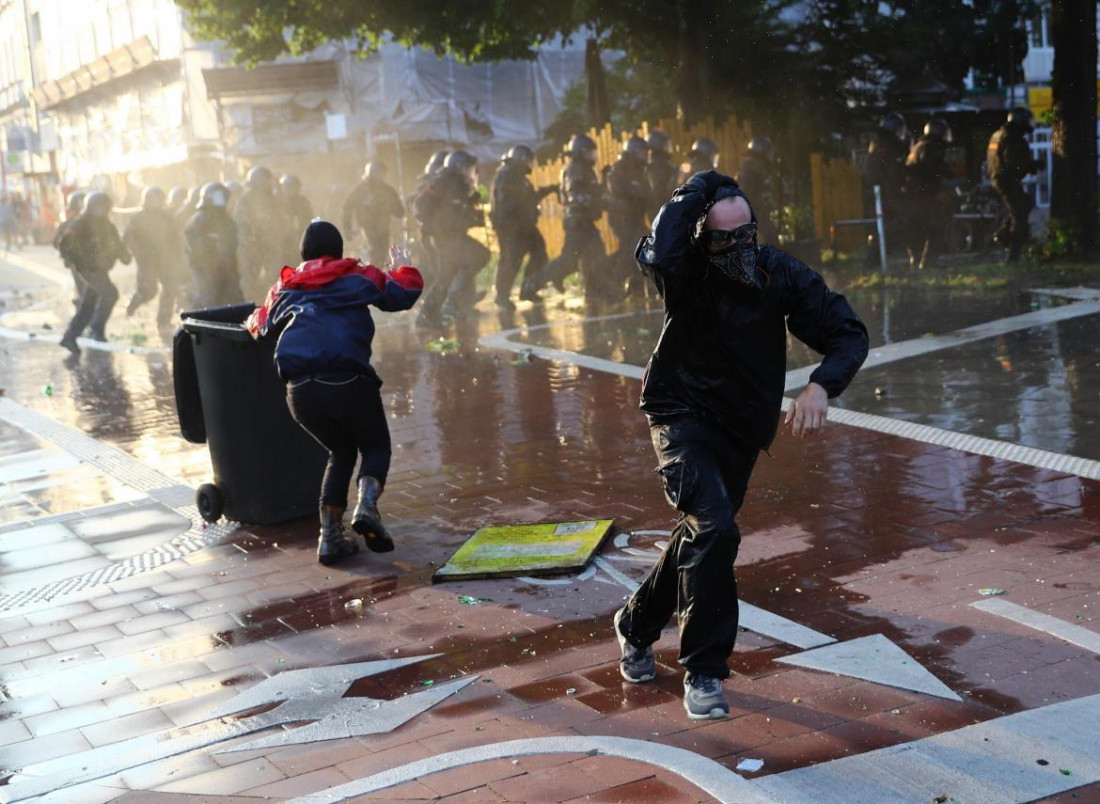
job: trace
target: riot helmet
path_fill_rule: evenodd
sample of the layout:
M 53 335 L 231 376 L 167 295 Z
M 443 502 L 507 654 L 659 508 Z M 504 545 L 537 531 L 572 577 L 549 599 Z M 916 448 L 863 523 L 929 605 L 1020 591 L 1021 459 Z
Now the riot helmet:
M 1010 127 L 1016 128 L 1026 133 L 1031 132 L 1034 128 L 1034 118 L 1030 110 L 1025 107 L 1015 107 L 1008 112 L 1006 119 L 1006 125 Z
M 651 131 L 645 142 L 650 152 L 659 153 L 671 153 L 671 147 L 670 139 L 666 133 L 660 130 Z
M 598 148 L 594 140 L 587 135 L 581 134 L 572 137 L 569 142 L 566 151 L 567 155 L 574 159 L 578 159 L 592 163 L 596 162 Z
M 505 153 L 504 158 L 505 160 L 517 162 L 523 164 L 529 170 L 533 166 L 535 159 L 535 155 L 533 150 L 529 146 L 521 144 L 514 146 Z
M 700 157 L 710 162 L 712 166 L 717 167 L 719 153 L 719 149 L 717 145 L 712 139 L 703 137 L 695 140 L 689 153 L 689 157 Z
M 433 175 L 443 169 L 445 161 L 450 152 L 445 149 L 441 149 L 432 154 L 424 169 L 424 175 Z
M 229 192 L 226 186 L 219 182 L 209 182 L 201 187 L 197 208 L 201 209 L 211 207 L 226 208 L 229 198 Z
M 466 173 L 472 172 L 473 168 L 477 165 L 477 158 L 468 152 L 463 150 L 457 150 L 448 154 L 444 161 L 443 165 L 444 169 L 454 170 L 459 172 Z
M 365 165 L 364 172 L 364 179 L 382 181 L 388 173 L 388 166 L 383 162 L 379 160 L 372 160 Z
M 164 209 L 167 199 L 165 191 L 161 187 L 151 186 L 144 189 L 142 195 L 142 205 L 143 209 Z
M 70 216 L 79 215 L 83 209 L 85 196 L 85 192 L 81 190 L 76 190 L 69 195 L 67 201 L 67 211 Z
M 898 112 L 891 112 L 884 116 L 879 123 L 879 127 L 890 134 L 899 139 L 903 140 L 908 136 L 907 126 L 904 117 Z
M 952 142 L 952 133 L 949 125 L 943 118 L 932 118 L 925 124 L 923 132 L 925 137 L 947 143 Z
M 279 186 L 280 190 L 289 195 L 296 195 L 301 192 L 302 184 L 299 178 L 292 174 L 283 174 L 279 180 Z
M 100 191 L 94 191 L 89 193 L 85 196 L 83 210 L 85 214 L 98 217 L 106 217 L 110 212 L 113 206 L 113 202 L 111 198 L 107 193 Z
M 648 155 L 648 147 L 645 140 L 639 136 L 632 136 L 622 145 L 622 155 L 630 157 L 640 162 L 645 162 Z
M 266 193 L 271 193 L 274 191 L 275 181 L 273 173 L 267 168 L 263 166 L 255 166 L 248 171 L 246 178 L 246 183 L 250 190 Z
M 176 186 L 171 189 L 168 195 L 167 202 L 167 206 L 173 209 L 178 209 L 182 207 L 187 198 L 188 192 L 187 188 L 180 186 Z
M 747 146 L 747 152 L 761 156 L 765 159 L 770 160 L 774 157 L 774 149 L 772 141 L 767 136 L 759 136 L 751 138 Z

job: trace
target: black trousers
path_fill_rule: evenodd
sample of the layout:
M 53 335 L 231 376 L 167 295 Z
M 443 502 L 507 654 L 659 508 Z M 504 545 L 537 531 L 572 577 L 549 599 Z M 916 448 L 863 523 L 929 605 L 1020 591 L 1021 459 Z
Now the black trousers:
M 994 182 L 994 186 L 1010 215 L 997 232 L 999 237 L 1008 242 L 1011 258 L 1018 258 L 1030 236 L 1028 218 L 1034 202 L 1031 194 L 1024 190 L 1020 182 Z
M 490 259 L 490 253 L 486 247 L 467 234 L 455 235 L 435 235 L 433 241 L 434 249 L 437 258 L 435 274 L 431 277 L 419 302 L 421 320 L 433 321 L 440 319 L 444 303 L 449 300 L 457 317 L 468 313 L 476 301 L 475 277 Z
M 391 459 L 391 441 L 378 381 L 370 377 L 359 375 L 350 378 L 307 379 L 287 384 L 287 401 L 292 417 L 330 453 L 323 480 L 320 501 L 322 505 L 346 508 L 349 487 L 357 459 L 361 457 L 358 477 L 373 477 L 385 486 Z
M 684 417 L 651 427 L 651 438 L 657 455 L 666 498 L 680 513 L 673 535 L 653 569 L 627 603 L 623 624 L 629 641 L 642 648 L 656 642 L 672 614 L 678 613 L 680 640 L 679 663 L 694 674 L 724 679 L 730 675 L 727 661 L 733 650 L 738 626 L 737 586 L 733 567 L 741 538 L 735 519 L 742 502 L 759 451 L 737 443 L 716 426 L 696 418 Z
M 548 256 L 544 238 L 535 225 L 527 226 L 502 226 L 497 229 L 500 251 L 495 286 L 496 300 L 508 299 L 525 257 L 526 265 L 523 272 L 525 277 L 537 276 L 547 264 Z
M 533 283 L 533 289 L 537 290 L 552 282 L 560 287 L 568 275 L 579 271 L 585 290 L 586 297 L 595 296 L 594 292 L 598 287 L 601 270 L 605 268 L 604 262 L 606 254 L 603 242 L 595 223 L 583 219 L 567 218 L 564 225 L 564 241 L 561 255 L 548 263 Z M 524 289 L 529 287 L 525 278 Z
M 64 340 L 72 340 L 80 336 L 84 329 L 90 325 L 92 337 L 106 341 L 105 326 L 119 297 L 119 291 L 111 280 L 108 272 L 103 270 L 95 270 L 79 274 L 84 284 L 77 283 L 80 290 L 80 299 L 75 313 L 64 334 Z

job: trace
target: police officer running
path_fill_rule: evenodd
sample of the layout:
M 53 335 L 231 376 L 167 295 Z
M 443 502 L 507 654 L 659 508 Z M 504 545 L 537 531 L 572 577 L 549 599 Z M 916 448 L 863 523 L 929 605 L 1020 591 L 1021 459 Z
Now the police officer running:
M 615 303 L 623 298 L 627 281 L 637 274 L 633 254 L 637 240 L 647 229 L 646 212 L 650 205 L 652 193 L 646 174 L 649 150 L 645 140 L 633 135 L 624 143 L 617 161 L 606 169 L 605 179 L 607 188 L 609 224 L 618 242 L 618 248 L 609 258 L 608 270 L 601 275 L 599 282 L 599 297 L 609 303 Z
M 198 308 L 244 302 L 238 265 L 238 237 L 237 226 L 227 210 L 229 196 L 227 188 L 222 183 L 212 182 L 203 186 L 196 211 L 185 229 L 187 251 L 192 280 L 192 306 Z
M 515 309 L 510 295 L 524 259 L 526 263 L 523 267 L 524 276 L 537 275 L 546 266 L 548 258 L 545 241 L 537 226 L 540 208 L 538 203 L 548 195 L 558 191 L 558 185 L 551 185 L 535 190 L 528 177 L 534 167 L 535 155 L 531 148 L 525 145 L 518 145 L 511 148 L 503 157 L 490 189 L 490 219 L 499 242 L 500 252 L 495 283 L 495 303 L 503 309 Z
M 776 245 L 778 232 L 772 218 L 777 202 L 774 191 L 773 170 L 775 156 L 772 141 L 767 136 L 756 136 L 750 140 L 744 153 L 735 179 L 747 196 L 752 199 L 753 210 L 757 216 L 758 226 L 758 242 Z
M 160 294 L 157 317 L 158 326 L 163 333 L 169 331 L 176 308 L 176 300 L 183 273 L 182 260 L 184 249 L 183 239 L 172 214 L 166 207 L 167 196 L 160 187 L 148 187 L 143 191 L 142 208 L 132 217 L 123 237 L 123 241 L 133 255 L 137 265 L 137 287 L 126 309 L 127 315 L 133 315 L 139 307 Z
M 406 212 L 397 191 L 386 180 L 388 169 L 386 164 L 379 160 L 372 160 L 365 165 L 363 178 L 350 192 L 344 203 L 342 213 L 342 227 L 345 232 L 361 231 L 366 241 L 369 262 L 376 266 L 386 265 L 389 249 L 393 242 L 391 219 L 401 220 Z
M 882 117 L 869 145 L 864 168 L 864 176 L 868 186 L 872 188 L 876 185 L 880 187 L 887 247 L 895 247 L 903 217 L 904 189 L 906 174 L 905 164 L 909 153 L 910 146 L 908 130 L 903 116 L 897 112 L 892 112 Z
M 992 135 L 987 148 L 987 171 L 994 188 L 1000 196 L 1008 214 L 994 235 L 996 243 L 1008 246 L 1007 262 L 1018 261 L 1030 234 L 1028 216 L 1034 204 L 1033 196 L 1023 188 L 1023 182 L 1026 176 L 1035 172 L 1038 167 L 1027 140 L 1027 135 L 1033 131 L 1033 118 L 1029 109 L 1017 106 L 1008 113 L 1005 124 Z
M 89 326 L 91 339 L 106 342 L 105 327 L 119 295 L 118 289 L 110 279 L 109 272 L 118 260 L 128 265 L 132 258 L 109 216 L 113 205 L 111 198 L 105 192 L 95 191 L 85 196 L 83 212 L 63 235 L 59 243 L 59 250 L 64 261 L 73 265 L 84 281 L 77 309 L 59 344 L 75 355 L 80 351 L 76 338 Z
M 283 235 L 285 230 L 282 212 L 275 196 L 276 181 L 272 172 L 267 167 L 257 166 L 250 169 L 246 177 L 246 188 L 237 203 L 234 214 L 239 240 L 239 257 L 240 275 L 245 293 L 256 299 L 261 298 L 282 266 Z
M 568 163 L 562 172 L 560 183 L 560 199 L 564 209 L 564 242 L 561 254 L 547 265 L 540 274 L 525 277 L 521 291 L 521 300 L 532 301 L 537 299 L 538 291 L 548 283 L 553 282 L 559 291 L 563 291 L 565 278 L 579 269 L 587 297 L 594 298 L 598 283 L 597 277 L 606 255 L 602 239 L 595 225 L 604 210 L 603 189 L 595 171 L 597 156 L 597 145 L 589 136 L 581 134 L 571 138 L 566 153 Z
M 945 228 L 944 209 L 941 193 L 943 182 L 947 175 L 946 160 L 947 147 L 952 141 L 951 128 L 943 118 L 933 118 L 925 125 L 923 134 L 912 147 L 906 161 L 906 179 L 905 188 L 908 211 L 908 251 L 910 267 L 922 270 L 931 266 L 939 245 L 939 239 Z
M 433 326 L 441 323 L 444 303 L 450 301 L 449 307 L 456 316 L 465 316 L 477 301 L 474 279 L 479 271 L 487 264 L 491 255 L 488 249 L 468 234 L 468 229 L 484 225 L 485 216 L 480 206 L 480 196 L 476 188 L 476 157 L 463 150 L 456 150 L 446 157 L 443 168 L 429 183 L 418 200 L 418 213 L 426 228 L 431 231 L 436 251 L 437 273 L 422 300 L 418 322 Z

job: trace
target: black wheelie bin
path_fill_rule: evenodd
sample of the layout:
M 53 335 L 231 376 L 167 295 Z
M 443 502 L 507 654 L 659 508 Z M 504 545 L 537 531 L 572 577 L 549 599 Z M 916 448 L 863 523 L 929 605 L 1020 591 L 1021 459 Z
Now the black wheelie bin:
M 215 482 L 198 488 L 197 503 L 200 515 L 208 522 L 215 522 L 222 516 L 237 522 L 266 525 L 317 514 L 320 484 L 327 459 L 327 452 L 293 420 L 285 402 L 285 388 L 274 367 L 272 342 L 254 341 L 243 324 L 256 305 L 248 303 L 181 313 L 182 324 L 173 343 L 174 388 L 181 433 L 188 442 L 208 444 Z

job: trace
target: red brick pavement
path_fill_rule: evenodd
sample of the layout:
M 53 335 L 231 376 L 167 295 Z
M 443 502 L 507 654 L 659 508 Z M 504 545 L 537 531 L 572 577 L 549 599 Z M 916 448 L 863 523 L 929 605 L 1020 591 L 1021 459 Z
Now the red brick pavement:
M 533 736 L 618 735 L 689 749 L 732 768 L 744 756 L 765 760 L 760 776 L 892 745 L 1053 702 L 1100 692 L 1100 660 L 1092 653 L 969 607 L 982 587 L 1003 587 L 1007 600 L 1097 630 L 1100 557 L 1100 484 L 833 424 L 820 441 L 798 445 L 782 434 L 759 462 L 741 517 L 744 540 L 737 572 L 743 599 L 843 641 L 875 633 L 889 637 L 964 698 L 955 702 L 775 663 L 797 649 L 746 633 L 732 660 L 730 721 L 693 723 L 682 712 L 674 630 L 658 644 L 659 675 L 654 685 L 630 686 L 618 677 L 610 617 L 628 591 L 604 574 L 559 585 L 537 585 L 516 579 L 431 585 L 431 573 L 479 526 L 511 522 L 613 517 L 619 530 L 668 529 L 673 520 L 657 485 L 646 427 L 636 408 L 637 382 L 538 361 L 519 365 L 465 342 L 459 355 L 428 355 L 410 329 L 394 328 L 380 336 L 380 362 L 395 444 L 394 471 L 381 505 L 399 546 L 391 555 L 364 554 L 330 569 L 314 562 L 315 523 L 241 528 L 228 542 L 124 581 L 0 620 L 0 657 L 7 701 L 0 702 L 0 763 L 9 770 L 182 724 L 265 676 L 296 668 L 435 653 L 439 657 L 355 683 L 349 694 L 393 699 L 469 673 L 481 676 L 473 685 L 389 734 L 225 755 L 202 749 L 109 778 L 126 802 L 185 802 L 185 794 L 284 798 L 313 792 L 438 753 Z M 429 776 L 358 800 L 442 799 L 448 801 L 698 801 L 707 795 L 673 773 L 638 762 L 601 756 L 558 755 L 494 761 Z M 609 544 L 604 556 L 635 579 L 647 568 Z M 1051 801 L 1098 801 L 1095 785 Z M 490 599 L 475 606 L 461 603 L 461 594 Z M 355 597 L 365 602 L 359 614 L 344 609 Z M 114 662 L 106 679 L 94 671 L 104 661 Z M 649 548 L 654 539 L 637 537 L 631 546 Z

